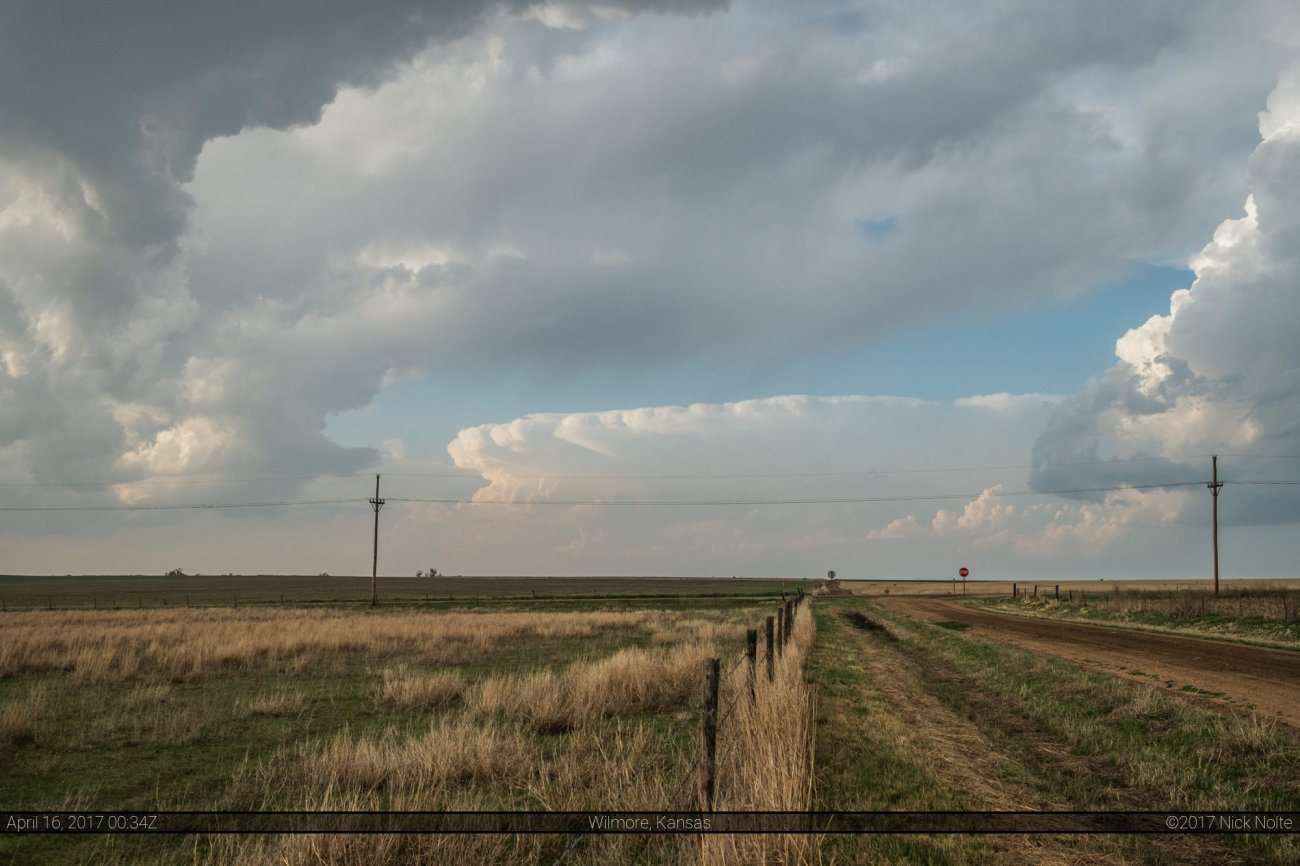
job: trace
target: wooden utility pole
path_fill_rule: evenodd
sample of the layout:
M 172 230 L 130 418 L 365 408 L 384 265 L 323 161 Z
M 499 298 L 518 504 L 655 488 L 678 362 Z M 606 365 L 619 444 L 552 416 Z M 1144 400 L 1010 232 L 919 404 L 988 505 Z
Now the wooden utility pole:
M 379 496 L 380 488 L 380 475 L 376 474 L 375 497 L 369 500 L 374 512 L 374 540 L 372 566 L 372 588 L 371 607 L 377 606 L 377 560 L 378 542 L 379 512 L 386 501 Z
M 1214 595 L 1218 597 L 1220 592 L 1219 554 L 1218 537 L 1218 496 L 1223 484 L 1217 477 L 1217 455 L 1212 455 L 1212 481 L 1206 485 L 1212 491 L 1213 503 L 1213 547 L 1214 569 Z

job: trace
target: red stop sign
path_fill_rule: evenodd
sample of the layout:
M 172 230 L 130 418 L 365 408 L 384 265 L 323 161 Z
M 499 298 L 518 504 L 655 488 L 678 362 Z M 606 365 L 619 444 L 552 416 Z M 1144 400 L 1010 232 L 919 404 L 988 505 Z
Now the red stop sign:
M 959 570 L 959 575 L 964 578 L 969 576 L 969 569 L 965 567 L 961 567 Z

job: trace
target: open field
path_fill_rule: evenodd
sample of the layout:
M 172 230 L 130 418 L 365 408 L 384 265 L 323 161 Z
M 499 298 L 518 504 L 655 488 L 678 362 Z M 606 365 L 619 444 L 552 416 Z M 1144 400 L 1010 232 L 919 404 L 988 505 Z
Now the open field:
M 1300 810 L 1300 727 L 1289 726 L 1300 654 L 980 611 L 942 595 L 820 594 L 799 609 L 800 624 L 766 684 L 761 646 L 755 700 L 749 701 L 743 636 L 776 607 L 741 581 L 717 583 L 744 587 L 738 595 L 574 594 L 541 602 L 505 592 L 459 607 L 422 604 L 261 605 L 6 611 L 0 621 L 0 808 L 470 810 L 694 809 L 703 660 L 721 658 L 717 809 L 940 810 Z M 914 835 L 871 836 L 545 836 L 0 836 L 0 863 L 206 864 L 552 863 L 573 845 L 564 863 L 1015 864 L 1294 863 L 1300 856 L 1298 836 Z
M 3 761 L 3 809 L 333 810 L 414 809 L 693 809 L 700 680 L 704 658 L 722 659 L 716 807 L 796 809 L 809 805 L 809 711 L 802 662 L 811 643 L 811 617 L 774 664 L 775 677 L 749 700 L 741 654 L 745 631 L 773 608 L 758 608 L 741 604 L 601 610 L 602 602 L 584 601 L 571 611 L 443 611 L 395 607 L 373 612 L 343 608 L 229 607 L 93 611 L 10 611 L 0 618 L 0 757 Z M 390 863 L 550 862 L 571 842 L 568 837 L 289 836 L 281 837 L 7 837 L 0 837 L 0 862 L 43 863 Z M 692 837 L 584 837 L 568 863 L 705 861 L 723 863 L 779 858 L 794 863 L 814 844 L 802 838 L 712 837 L 701 851 Z
M 7 609 L 112 609 L 150 607 L 223 606 L 258 604 L 369 604 L 372 593 L 370 576 L 211 575 L 170 577 L 150 576 L 0 576 L 0 605 Z M 779 595 L 819 585 L 821 581 L 766 578 L 651 577 L 544 577 L 443 576 L 427 578 L 380 576 L 377 586 L 381 603 L 464 605 L 486 600 L 513 600 L 524 603 L 612 596 L 625 599 L 700 598 Z
M 818 625 L 810 676 L 818 688 L 815 804 L 822 809 L 903 810 L 1019 810 L 1300 809 L 1300 740 L 1244 708 L 1203 706 L 1189 695 L 1134 682 L 979 636 L 954 621 L 929 622 L 927 610 L 880 604 L 863 598 L 837 597 L 817 601 Z M 1034 863 L 1038 864 L 1295 863 L 1300 856 L 1297 836 L 1061 835 L 830 837 L 822 845 L 826 862 L 935 864 Z
M 1077 664 L 1229 704 L 1253 708 L 1261 715 L 1300 729 L 1300 652 L 1080 623 L 1006 614 L 982 609 L 972 609 L 949 599 L 893 596 L 882 602 L 887 608 L 929 622 L 963 626 L 973 636 L 1015 645 L 1040 655 L 1064 658 Z
M 1016 597 L 983 597 L 977 602 L 986 609 L 1054 619 L 1115 625 L 1133 629 L 1204 637 L 1300 650 L 1300 590 L 1285 581 L 1274 585 L 1232 586 L 1223 588 L 1217 597 L 1209 589 L 1151 589 L 1142 587 L 1103 593 L 1087 593 L 1063 588 L 1058 594 L 1052 587 L 1041 593 L 1021 593 Z
M 1201 579 L 1173 580 L 1059 580 L 1048 578 L 1023 581 L 983 580 L 970 579 L 964 583 L 958 580 L 895 580 L 867 581 L 841 580 L 840 584 L 843 592 L 854 595 L 868 596 L 891 595 L 967 595 L 977 597 L 1012 595 L 1014 585 L 1026 593 L 1036 585 L 1042 595 L 1059 586 L 1063 594 L 1069 591 L 1099 595 L 1108 593 L 1141 592 L 1203 591 L 1212 590 L 1213 581 Z M 1287 591 L 1300 593 L 1300 579 L 1221 580 L 1221 590 L 1226 593 L 1245 591 Z

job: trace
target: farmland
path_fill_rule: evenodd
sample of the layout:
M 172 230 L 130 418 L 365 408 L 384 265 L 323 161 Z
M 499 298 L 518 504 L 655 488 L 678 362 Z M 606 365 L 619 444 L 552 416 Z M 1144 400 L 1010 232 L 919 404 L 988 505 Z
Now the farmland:
M 1300 810 L 1300 736 L 1270 705 L 1214 695 L 1195 666 L 1166 682 L 1148 646 L 1116 643 L 1113 652 L 1130 654 L 1121 670 L 1098 655 L 1105 647 L 1072 653 L 1067 643 L 1025 639 L 1005 622 L 1043 624 L 1044 620 L 971 607 L 923 583 L 929 594 L 903 595 L 906 584 L 856 585 L 798 607 L 798 626 L 767 683 L 761 646 L 750 700 L 744 635 L 778 610 L 782 581 L 503 578 L 471 584 L 435 578 L 453 599 L 424 599 L 418 591 L 431 580 L 381 581 L 380 607 L 368 606 L 368 579 L 305 578 L 280 601 L 276 582 L 253 578 L 27 578 L 25 596 L 5 579 L 6 610 L 0 618 L 0 757 L 5 809 L 260 810 L 651 810 L 695 808 L 699 758 L 700 678 L 705 658 L 721 659 L 715 809 L 856 810 Z M 598 836 L 0 836 L 0 862 L 227 863 L 543 862 L 592 863 L 1167 863 L 1171 862 L 1288 863 L 1299 857 L 1294 835 L 1126 836 L 1122 835 L 654 836 Z M 151 591 L 136 581 L 217 581 L 213 593 L 240 591 L 240 605 L 149 594 L 111 608 L 74 593 L 90 587 L 107 598 Z M 1127 631 L 1136 640 L 1187 641 L 1183 637 Z M 1280 652 L 1232 643 L 1214 643 L 1230 652 Z M 345 601 L 328 602 L 341 584 L 350 588 Z M 1284 674 L 1275 691 L 1295 696 Z
M 1294 735 L 1245 709 L 1205 707 L 1190 695 L 1088 669 L 1050 656 L 979 638 L 953 621 L 932 622 L 858 596 L 818 602 L 818 640 L 812 663 L 813 681 L 818 682 L 817 801 L 818 808 L 947 810 L 1174 809 L 1297 809 L 1300 805 L 1300 747 Z M 1016 836 L 948 836 L 827 839 L 824 854 L 837 862 L 978 863 L 1041 863 L 1296 862 L 1296 837 Z
M 371 597 L 370 576 L 291 575 L 73 576 L 60 577 L 0 575 L 0 603 L 7 609 L 107 609 L 206 606 L 273 605 L 368 605 Z M 472 606 L 486 600 L 526 603 L 567 602 L 577 599 L 614 597 L 633 605 L 640 599 L 688 603 L 693 599 L 767 597 L 815 585 L 809 580 L 768 579 L 636 577 L 632 578 L 539 576 L 535 577 L 485 577 L 441 576 L 434 578 L 380 577 L 377 596 L 386 603 L 438 605 L 448 607 Z
M 373 612 L 342 606 L 140 607 L 116 610 L 9 610 L 0 624 L 0 748 L 4 761 L 5 809 L 319 810 L 692 808 L 701 663 L 708 657 L 723 659 L 720 699 L 726 712 L 718 733 L 716 805 L 720 808 L 807 808 L 809 716 L 802 661 L 813 637 L 805 626 L 774 665 L 773 680 L 747 701 L 741 665 L 745 631 L 773 606 L 773 597 L 732 596 L 701 609 L 698 594 L 644 608 L 644 597 L 552 601 L 537 611 L 530 595 L 527 603 L 500 600 L 464 611 L 395 603 Z M 223 837 L 107 837 L 4 837 L 0 858 L 23 863 L 172 862 L 181 857 L 210 863 L 355 862 L 533 862 L 558 856 L 571 841 L 565 837 Z M 681 862 L 693 838 L 607 836 L 588 839 L 566 862 Z M 806 847 L 801 839 L 714 837 L 702 851 L 709 862 L 727 862 Z

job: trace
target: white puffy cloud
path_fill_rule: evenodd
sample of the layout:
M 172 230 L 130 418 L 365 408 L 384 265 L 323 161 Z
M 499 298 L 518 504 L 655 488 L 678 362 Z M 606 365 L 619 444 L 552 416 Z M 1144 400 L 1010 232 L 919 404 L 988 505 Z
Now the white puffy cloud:
M 877 545 L 918 533 L 915 518 L 887 518 L 915 505 L 898 498 L 961 493 L 1001 476 L 1022 487 L 1027 467 L 1014 468 L 1055 403 L 1044 395 L 1000 396 L 992 400 L 932 401 L 866 396 L 818 397 L 791 395 L 732 403 L 650 407 L 604 412 L 536 415 L 463 430 L 448 448 L 455 465 L 488 481 L 472 497 L 479 505 L 430 506 L 428 528 L 441 535 L 455 524 L 457 543 L 467 550 L 478 542 L 490 546 L 494 560 L 522 561 L 536 571 L 555 563 L 589 572 L 652 573 L 656 568 L 678 573 L 823 573 L 830 567 L 856 576 L 907 567 L 905 560 Z M 914 577 L 951 551 L 945 541 L 910 565 Z M 882 502 L 760 504 L 784 500 L 877 499 Z M 592 503 L 562 506 L 502 507 L 488 502 Z M 957 472 L 934 471 L 936 452 Z M 508 551 L 489 543 L 493 535 L 512 539 Z
M 429 371 L 481 381 L 524 367 L 543 377 L 704 363 L 737 371 L 856 348 L 943 315 L 991 314 L 1086 290 L 1140 260 L 1174 257 L 1239 191 L 1243 133 L 1279 62 L 1270 35 L 1252 16 L 1207 3 L 935 4 L 921 13 L 897 4 L 638 3 L 390 4 L 355 11 L 340 5 L 224 7 L 220 17 L 184 8 L 99 12 L 17 4 L 6 10 L 0 64 L 9 85 L 0 97 L 0 445 L 15 445 L 23 471 L 39 479 L 135 481 L 144 473 L 352 471 L 378 460 L 377 450 L 340 448 L 322 434 L 329 415 L 365 406 L 390 383 Z
M 959 509 L 939 508 L 925 525 L 912 513 L 868 532 L 868 539 L 897 541 L 922 540 L 925 544 L 945 539 L 957 542 L 968 551 L 1034 559 L 1079 558 L 1094 559 L 1106 556 L 1116 542 L 1136 531 L 1173 526 L 1188 496 L 1184 491 L 1121 489 L 1108 492 L 1097 502 L 1078 503 L 1030 499 L 1018 507 L 1010 498 L 1019 495 L 994 484 Z
M 1035 485 L 1041 489 L 1074 486 L 1080 470 L 1063 464 L 1099 459 L 1164 458 L 1114 463 L 1105 470 L 1110 482 L 1151 483 L 1208 479 L 1210 453 L 1224 454 L 1219 476 L 1230 484 L 1221 497 L 1225 521 L 1235 523 L 1292 522 L 1300 518 L 1300 503 L 1287 488 L 1232 486 L 1233 481 L 1296 480 L 1300 474 L 1300 380 L 1300 295 L 1300 86 L 1295 67 L 1282 78 L 1259 121 L 1262 139 L 1249 161 L 1250 191 L 1243 216 L 1222 222 L 1207 245 L 1190 260 L 1197 277 L 1190 288 L 1174 293 L 1168 315 L 1155 316 L 1116 341 L 1117 364 L 1081 393 L 1065 400 L 1035 446 Z
M 922 530 L 916 516 L 911 513 L 903 517 L 892 520 L 882 528 L 868 530 L 867 537 L 871 540 L 894 539 L 905 539 L 914 538 L 922 534 Z
M 762 373 L 795 358 L 828 360 L 937 321 L 997 315 L 1088 291 L 1138 262 L 1184 261 L 1249 190 L 1244 217 L 1224 222 L 1193 263 L 1196 284 L 1117 343 L 1118 366 L 1054 412 L 1052 397 L 1000 394 L 943 402 L 884 397 L 795 397 L 585 413 L 533 414 L 464 429 L 449 448 L 456 465 L 487 480 L 477 500 L 893 497 L 984 491 L 967 503 L 923 511 L 914 503 L 680 509 L 399 505 L 389 508 L 391 556 L 427 568 L 432 537 L 444 570 L 803 571 L 912 576 L 978 554 L 982 575 L 1025 558 L 1131 551 L 1140 530 L 1183 531 L 1189 493 L 1121 491 L 1063 503 L 1001 496 L 1024 485 L 1016 470 L 944 475 L 901 470 L 1021 465 L 1034 442 L 1038 490 L 1203 478 L 1205 452 L 1300 454 L 1297 390 L 1297 74 L 1276 75 L 1298 47 L 1289 3 L 1030 3 L 715 3 L 593 2 L 286 6 L 67 11 L 58 4 L 6 4 L 0 40 L 0 177 L 0 478 L 16 482 L 103 482 L 87 496 L 138 503 L 193 496 L 195 477 L 354 473 L 366 466 L 411 467 L 400 446 L 343 448 L 324 435 L 329 416 L 365 406 L 394 382 L 430 374 L 481 389 L 522 370 L 540 383 L 590 374 L 688 376 L 715 369 L 763 394 Z M 1299 511 L 1289 495 L 1229 487 L 1223 496 L 1227 521 L 1293 520 Z M 1235 478 L 1297 477 L 1295 463 L 1227 459 Z M 110 524 L 90 517 L 79 561 L 94 562 Z M 179 538 L 220 558 L 207 517 Z M 29 521 L 28 563 L 50 546 L 45 528 Z M 11 486 L 5 496 L 50 502 L 61 490 Z M 249 543 L 246 564 L 278 544 L 270 529 Z M 330 570 L 331 540 L 305 570 Z M 304 518 L 285 537 L 320 538 Z M 1164 460 L 1071 467 L 1110 457 Z M 121 537 L 149 537 L 143 518 Z

